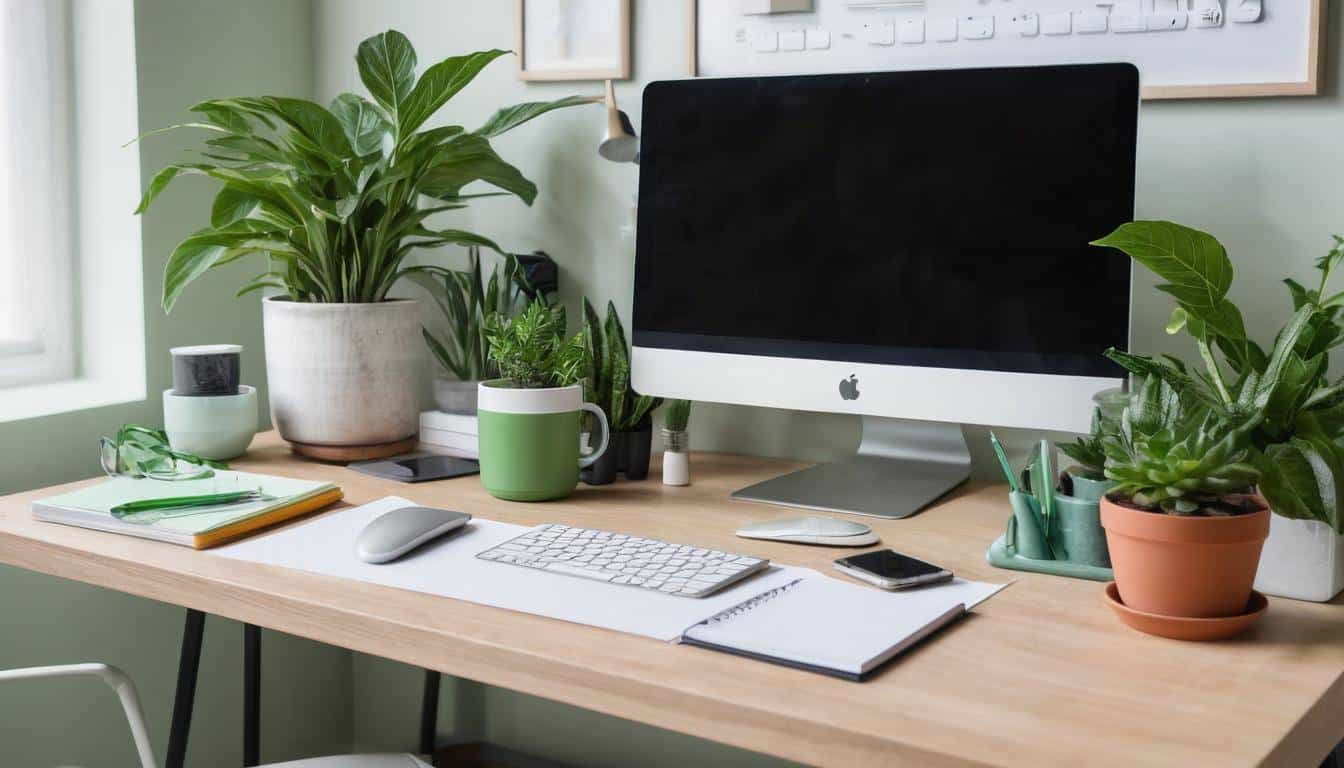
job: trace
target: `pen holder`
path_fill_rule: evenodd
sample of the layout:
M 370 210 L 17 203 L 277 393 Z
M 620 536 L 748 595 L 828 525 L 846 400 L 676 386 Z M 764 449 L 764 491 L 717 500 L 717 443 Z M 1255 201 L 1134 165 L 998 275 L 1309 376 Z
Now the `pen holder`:
M 1056 524 L 1052 525 L 1047 537 L 1058 559 L 1081 564 L 1107 568 L 1111 565 L 1105 532 L 1101 525 L 1099 498 L 1095 500 L 1058 494 L 1055 496 L 1056 512 Z
M 1098 495 L 1098 501 L 1055 493 L 1054 498 L 1054 514 L 1047 528 L 1039 503 L 1031 493 L 1013 490 L 1008 496 L 1012 513 L 1008 520 L 1006 532 L 992 544 L 986 554 L 987 561 L 994 567 L 1106 582 L 1114 580 L 1104 530 L 1100 525 L 1099 498 L 1105 491 L 1088 495 Z
M 1049 548 L 1043 520 L 1037 500 L 1029 494 L 1019 491 L 1011 491 L 1009 497 L 1013 515 L 1009 520 L 1005 543 L 1011 552 L 1024 557 L 1037 560 L 1049 560 L 1053 558 Z

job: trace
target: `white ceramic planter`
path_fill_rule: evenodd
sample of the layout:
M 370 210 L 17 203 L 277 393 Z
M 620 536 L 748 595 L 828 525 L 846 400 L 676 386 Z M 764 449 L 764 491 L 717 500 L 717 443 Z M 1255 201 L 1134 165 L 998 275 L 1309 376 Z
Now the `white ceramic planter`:
M 272 297 L 263 302 L 264 333 L 271 417 L 281 436 L 291 443 L 325 447 L 371 448 L 398 443 L 418 434 L 420 369 L 424 354 L 416 301 L 400 300 L 361 304 L 332 304 L 293 302 Z
M 1318 521 L 1294 520 L 1272 514 L 1269 537 L 1265 542 L 1255 583 L 1256 590 L 1266 594 L 1294 599 L 1322 602 L 1329 601 L 1344 589 L 1344 537 L 1338 535 L 1327 525 Z
M 475 415 L 477 411 L 479 381 L 466 381 L 438 377 L 434 378 L 434 396 L 437 407 L 442 411 L 446 413 L 468 415 Z

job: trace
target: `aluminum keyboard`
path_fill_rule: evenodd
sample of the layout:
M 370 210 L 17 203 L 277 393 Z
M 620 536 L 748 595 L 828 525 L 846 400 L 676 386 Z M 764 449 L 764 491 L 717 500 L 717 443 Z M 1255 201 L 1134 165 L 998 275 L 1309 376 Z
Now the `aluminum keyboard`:
M 591 529 L 577 528 L 559 524 L 543 524 L 515 538 L 477 554 L 480 559 L 693 598 L 704 597 L 768 567 L 769 560 L 705 548 Z

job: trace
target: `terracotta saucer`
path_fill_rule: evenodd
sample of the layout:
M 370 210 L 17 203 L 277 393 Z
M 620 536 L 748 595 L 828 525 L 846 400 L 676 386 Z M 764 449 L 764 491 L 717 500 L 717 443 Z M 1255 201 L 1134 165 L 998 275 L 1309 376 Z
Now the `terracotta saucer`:
M 1240 634 L 1256 622 L 1267 609 L 1268 601 L 1260 592 L 1252 591 L 1246 612 L 1235 616 L 1212 618 L 1190 618 L 1174 617 L 1138 611 L 1126 606 L 1121 602 L 1115 582 L 1109 582 L 1105 588 L 1106 601 L 1124 624 L 1146 633 L 1179 640 L 1201 641 L 1225 639 Z

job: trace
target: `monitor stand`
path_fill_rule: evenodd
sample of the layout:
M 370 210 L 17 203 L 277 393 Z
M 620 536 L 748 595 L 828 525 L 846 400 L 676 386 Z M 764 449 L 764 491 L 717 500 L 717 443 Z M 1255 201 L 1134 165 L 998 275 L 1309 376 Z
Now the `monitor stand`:
M 915 513 L 955 488 L 970 477 L 970 456 L 959 424 L 863 416 L 862 439 L 856 456 L 833 463 L 822 464 L 771 479 L 734 492 L 731 498 L 832 512 L 841 512 L 888 518 L 902 518 Z

